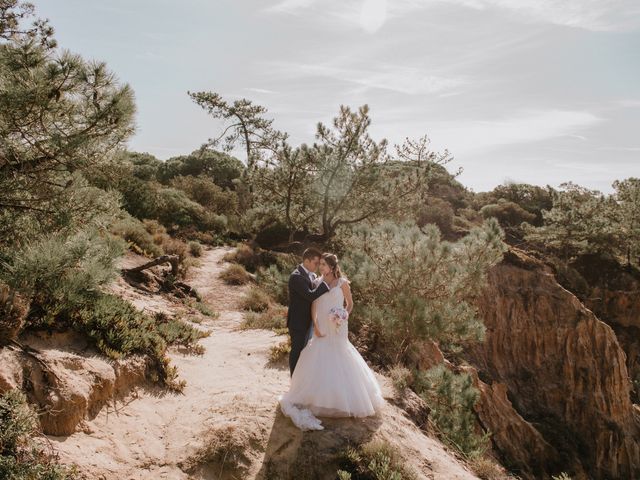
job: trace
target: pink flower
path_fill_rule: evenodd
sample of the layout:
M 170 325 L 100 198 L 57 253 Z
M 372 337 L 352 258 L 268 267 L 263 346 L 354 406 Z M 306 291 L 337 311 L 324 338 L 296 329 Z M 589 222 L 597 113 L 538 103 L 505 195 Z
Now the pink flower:
M 335 327 L 336 332 L 342 324 L 348 320 L 349 314 L 347 310 L 341 307 L 334 307 L 329 310 L 330 319 L 333 323 Z

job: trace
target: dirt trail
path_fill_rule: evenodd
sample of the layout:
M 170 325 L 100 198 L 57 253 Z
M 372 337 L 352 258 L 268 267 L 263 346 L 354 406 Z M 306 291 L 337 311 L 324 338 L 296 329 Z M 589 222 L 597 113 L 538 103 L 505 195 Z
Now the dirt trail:
M 200 342 L 206 349 L 205 355 L 191 355 L 172 350 L 170 358 L 179 371 L 179 376 L 187 382 L 183 394 L 166 393 L 156 389 L 141 389 L 125 400 L 105 408 L 94 418 L 85 422 L 82 430 L 67 437 L 50 437 L 62 461 L 77 463 L 91 478 L 117 479 L 258 478 L 275 478 L 269 472 L 272 463 L 286 461 L 288 456 L 296 456 L 294 451 L 309 438 L 320 439 L 316 444 L 328 443 L 346 430 L 358 429 L 367 434 L 392 438 L 401 443 L 405 452 L 415 456 L 414 464 L 425 473 L 421 478 L 475 478 L 438 442 L 424 435 L 393 406 L 386 407 L 380 419 L 328 421 L 326 432 L 301 433 L 277 409 L 277 397 L 288 388 L 289 372 L 284 366 L 277 368 L 268 364 L 269 348 L 284 339 L 271 332 L 262 330 L 239 331 L 238 327 L 244 317 L 237 305 L 246 288 L 226 286 L 217 276 L 225 267 L 222 258 L 229 248 L 217 248 L 204 252 L 201 265 L 193 270 L 188 280 L 200 293 L 205 301 L 220 314 L 219 318 L 205 320 L 201 326 L 211 330 L 211 335 Z M 187 475 L 180 467 L 181 463 L 210 441 L 209 432 L 230 428 L 243 433 L 247 440 L 247 448 L 243 455 L 246 471 L 238 477 L 203 469 Z M 127 296 L 140 308 L 173 308 L 159 296 L 145 296 L 130 290 Z

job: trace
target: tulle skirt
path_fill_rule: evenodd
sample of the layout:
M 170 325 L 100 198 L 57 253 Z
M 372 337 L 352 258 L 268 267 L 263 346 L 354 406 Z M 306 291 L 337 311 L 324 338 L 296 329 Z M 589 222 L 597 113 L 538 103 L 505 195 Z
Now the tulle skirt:
M 291 380 L 290 390 L 279 399 L 283 413 L 288 416 L 302 429 L 321 429 L 321 424 L 314 416 L 327 417 L 365 417 L 375 415 L 384 403 L 380 387 L 373 373 L 357 350 L 346 338 L 338 336 L 314 337 L 302 351 Z

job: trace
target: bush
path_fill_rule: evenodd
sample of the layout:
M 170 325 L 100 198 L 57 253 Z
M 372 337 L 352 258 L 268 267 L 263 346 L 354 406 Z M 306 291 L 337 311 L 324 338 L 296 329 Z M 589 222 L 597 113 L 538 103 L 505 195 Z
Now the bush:
M 405 461 L 400 455 L 397 450 L 385 441 L 375 440 L 358 448 L 349 447 L 343 455 L 340 461 L 340 469 L 337 473 L 339 479 L 368 480 L 414 480 L 417 478 L 415 473 L 408 468 Z
M 251 275 L 247 272 L 243 266 L 238 264 L 231 264 L 220 274 L 220 278 L 226 283 L 230 285 L 243 285 L 249 283 L 252 279 Z
M 182 301 L 190 307 L 200 312 L 201 314 L 215 319 L 219 317 L 219 313 L 215 311 L 206 303 L 199 299 L 186 298 Z
M 486 205 L 481 208 L 480 212 L 483 216 L 486 219 L 494 217 L 499 221 L 501 226 L 514 228 L 519 226 L 524 222 L 530 223 L 536 220 L 536 215 L 531 213 L 524 209 L 519 205 L 513 202 L 502 199 L 495 204 Z
M 276 222 L 271 225 L 258 231 L 255 238 L 256 243 L 266 249 L 279 245 L 288 243 L 290 232 L 286 225 L 280 222 Z
M 154 235 L 166 235 L 168 230 L 156 220 L 145 219 L 142 222 L 145 228 L 149 234 Z
M 452 231 L 454 212 L 453 208 L 450 203 L 439 198 L 429 198 L 425 206 L 418 213 L 417 223 L 421 228 L 428 224 L 435 224 L 444 235 L 450 235 Z
M 272 265 L 266 268 L 260 268 L 257 273 L 256 278 L 258 284 L 277 302 L 282 305 L 288 305 L 288 281 L 290 273 L 289 271 L 283 270 L 277 265 Z
M 180 176 L 173 178 L 170 182 L 171 186 L 186 193 L 190 199 L 207 208 L 207 210 L 218 214 L 232 214 L 238 210 L 238 197 L 236 192 L 229 190 L 223 190 L 220 186 L 216 185 L 212 179 L 206 176 L 202 175 L 197 177 L 189 176 Z
M 271 302 L 269 296 L 261 289 L 257 287 L 253 287 L 246 293 L 242 300 L 241 307 L 242 309 L 251 311 L 256 312 L 263 312 L 269 308 Z
M 483 455 L 488 447 L 489 434 L 479 435 L 476 431 L 476 419 L 474 411 L 474 406 L 479 396 L 478 390 L 473 386 L 471 376 L 465 373 L 456 374 L 441 364 L 425 372 L 419 372 L 415 384 L 416 391 L 424 400 L 430 408 L 430 418 L 434 421 L 444 440 L 463 454 L 468 458 L 477 458 Z
M 34 436 L 39 435 L 37 415 L 29 406 L 23 393 L 17 390 L 10 390 L 0 396 L 0 478 L 11 480 L 45 479 L 50 480 L 71 480 L 79 477 L 75 468 L 59 465 L 52 452 L 46 451 L 41 444 L 35 443 Z
M 73 314 L 72 325 L 74 329 L 88 336 L 99 351 L 109 357 L 115 359 L 134 354 L 145 354 L 150 357 L 162 383 L 174 389 L 175 370 L 169 367 L 169 363 L 165 355 L 167 347 L 171 342 L 195 348 L 195 342 L 208 334 L 178 320 L 169 318 L 163 315 L 153 318 L 138 310 L 128 302 L 114 295 L 100 294 L 95 301 L 85 306 Z
M 29 245 L 15 253 L 10 263 L 4 265 L 0 272 L 0 279 L 10 287 L 21 293 L 26 299 L 31 301 L 31 311 L 29 319 L 31 323 L 53 325 L 58 319 L 66 317 L 72 312 L 94 299 L 100 287 L 115 278 L 117 274 L 116 260 L 124 251 L 124 243 L 121 239 L 93 230 L 80 232 L 68 237 L 62 234 L 51 235 Z
M 281 362 L 285 360 L 289 354 L 291 350 L 291 345 L 290 338 L 286 338 L 288 339 L 270 348 L 269 357 L 269 361 L 272 363 L 277 363 Z
M 472 460 L 470 463 L 471 468 L 478 477 L 483 480 L 504 480 L 508 478 L 503 469 L 495 460 L 485 457 L 479 457 Z
M 188 244 L 190 254 L 194 257 L 201 257 L 203 252 L 203 248 L 201 244 L 199 242 L 195 241 L 190 241 Z
M 282 306 L 271 306 L 266 310 L 260 313 L 253 311 L 251 311 L 245 314 L 245 318 L 240 327 L 242 329 L 261 329 L 272 330 L 280 333 L 286 329 L 286 324 L 287 308 Z
M 260 264 L 260 256 L 249 246 L 245 244 L 239 244 L 235 249 L 224 256 L 224 261 L 235 263 L 242 265 L 250 272 L 255 272 Z
M 413 381 L 413 374 L 409 369 L 402 365 L 396 364 L 390 368 L 388 373 L 393 385 L 397 392 L 397 393 L 401 394 L 412 385 Z
M 144 255 L 155 257 L 162 255 L 162 249 L 154 242 L 154 238 L 152 234 L 148 232 L 143 223 L 133 217 L 128 217 L 114 223 L 111 228 L 111 232 L 127 241 L 131 246 L 133 250 Z
M 485 325 L 477 318 L 476 310 L 471 301 L 484 285 L 488 268 L 500 261 L 505 247 L 502 241 L 502 232 L 494 219 L 470 232 L 467 236 L 455 243 L 442 241 L 438 229 L 430 224 L 422 231 L 416 226 L 387 223 L 373 229 L 362 229 L 350 240 L 350 253 L 342 262 L 352 281 L 355 304 L 359 306 L 349 320 L 356 333 L 365 332 L 376 344 L 371 353 L 375 362 L 384 365 L 403 363 L 411 358 L 413 350 L 421 340 L 435 340 L 446 350 L 452 351 L 469 342 L 482 339 Z
M 188 155 L 170 158 L 165 162 L 159 170 L 159 179 L 165 182 L 177 176 L 205 176 L 213 181 L 219 186 L 223 188 L 234 188 L 234 181 L 240 178 L 245 167 L 243 163 L 234 157 L 211 149 L 199 149 Z

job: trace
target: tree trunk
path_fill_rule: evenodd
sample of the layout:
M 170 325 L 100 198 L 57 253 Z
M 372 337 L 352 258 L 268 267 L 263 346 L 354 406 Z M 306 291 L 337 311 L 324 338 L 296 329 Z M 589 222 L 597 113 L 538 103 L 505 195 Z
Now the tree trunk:
M 137 267 L 126 269 L 126 271 L 133 272 L 140 272 L 149 268 L 165 263 L 170 263 L 171 265 L 173 275 L 178 276 L 179 256 L 175 255 L 163 255 L 151 261 Z

